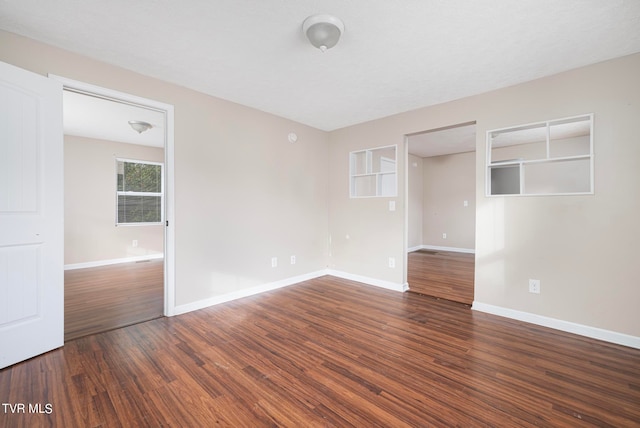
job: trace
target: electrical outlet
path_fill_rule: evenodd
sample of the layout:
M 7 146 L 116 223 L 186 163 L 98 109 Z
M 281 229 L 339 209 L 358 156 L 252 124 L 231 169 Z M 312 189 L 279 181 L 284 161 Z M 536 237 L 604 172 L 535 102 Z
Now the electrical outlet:
M 540 294 L 540 280 L 536 279 L 529 279 L 529 292 L 531 293 Z
M 293 254 L 290 258 L 290 262 L 292 265 L 296 264 L 296 256 L 294 255 Z
M 278 262 L 277 257 L 272 257 L 271 262 L 271 266 L 275 268 L 276 267 L 277 267 Z
M 393 257 L 389 257 L 388 262 L 389 268 L 395 268 L 395 258 Z

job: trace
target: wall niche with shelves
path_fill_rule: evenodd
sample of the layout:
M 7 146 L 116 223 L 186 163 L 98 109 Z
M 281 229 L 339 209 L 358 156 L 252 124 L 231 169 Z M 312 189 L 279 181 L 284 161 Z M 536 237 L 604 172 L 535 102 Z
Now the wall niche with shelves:
M 397 145 L 387 146 L 350 152 L 349 157 L 349 162 L 350 198 L 376 197 L 397 197 Z
M 578 116 L 501 129 L 487 131 L 486 196 L 511 195 L 517 196 L 536 195 L 562 195 L 593 194 L 594 189 L 593 170 L 593 114 Z

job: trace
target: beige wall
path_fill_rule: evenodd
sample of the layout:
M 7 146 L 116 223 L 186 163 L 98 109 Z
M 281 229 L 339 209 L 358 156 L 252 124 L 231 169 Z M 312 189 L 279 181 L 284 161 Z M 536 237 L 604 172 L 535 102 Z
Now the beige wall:
M 134 257 L 163 253 L 164 230 L 163 226 L 115 226 L 116 198 L 115 158 L 122 158 L 160 162 L 164 162 L 164 150 L 159 148 L 85 138 L 67 135 L 64 140 L 65 198 L 65 264 L 73 264 Z M 133 240 L 138 240 L 138 247 L 132 247 Z
M 328 251 L 327 188 L 327 133 L 294 122 L 90 59 L 9 33 L 0 31 L 0 60 L 43 75 L 50 73 L 173 105 L 175 109 L 175 268 L 176 305 L 183 305 L 326 268 Z M 298 143 L 287 142 L 289 132 L 298 133 Z M 271 257 L 279 257 L 279 267 L 271 268 Z M 288 263 L 291 255 L 298 256 L 295 266 Z
M 477 134 L 476 183 L 476 252 L 475 297 L 477 302 L 640 337 L 640 316 L 636 306 L 640 299 L 638 250 L 640 199 L 640 169 L 636 166 L 640 155 L 637 124 L 640 113 L 640 55 L 633 55 L 511 87 L 342 129 L 331 133 L 330 163 L 333 171 L 330 180 L 330 227 L 333 245 L 330 264 L 344 270 L 400 283 L 407 277 L 401 268 L 389 269 L 384 260 L 390 256 L 401 258 L 405 247 L 403 240 L 404 204 L 398 203 L 399 211 L 387 212 L 385 198 L 349 201 L 345 177 L 348 151 L 403 142 L 403 135 L 468 122 L 475 121 Z M 485 197 L 486 130 L 583 114 L 595 113 L 595 194 L 583 196 Z M 541 295 L 528 294 L 528 278 L 541 279 Z M 404 150 L 398 150 L 400 175 L 404 174 Z M 399 195 L 405 195 L 404 180 L 399 180 Z
M 467 250 L 475 250 L 475 152 L 429 157 L 423 159 L 423 224 L 422 245 L 445 247 Z M 465 208 L 464 201 L 469 202 Z M 445 232 L 447 237 L 443 238 Z
M 423 187 L 423 158 L 409 154 L 408 165 L 408 199 L 407 204 L 408 208 L 407 219 L 407 248 L 410 249 L 423 245 L 423 202 L 424 198 Z

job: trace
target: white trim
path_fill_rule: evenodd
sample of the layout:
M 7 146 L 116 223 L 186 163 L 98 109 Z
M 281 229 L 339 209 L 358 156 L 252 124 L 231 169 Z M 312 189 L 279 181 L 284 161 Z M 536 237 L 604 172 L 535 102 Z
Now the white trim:
M 401 284 L 383 280 L 368 277 L 335 270 L 331 269 L 327 269 L 327 274 L 333 276 L 366 284 L 383 288 L 394 291 L 403 292 L 408 291 L 409 287 L 408 283 Z
M 95 261 L 70 264 L 64 265 L 64 270 L 72 270 L 104 266 L 125 263 L 138 262 L 142 261 L 162 259 L 165 256 L 161 253 L 156 253 L 158 254 L 153 254 L 138 256 L 114 259 L 102 260 Z
M 164 316 L 174 316 L 175 304 L 175 230 L 174 205 L 175 201 L 174 192 L 174 106 L 172 105 L 122 92 L 70 79 L 52 74 L 48 74 L 48 77 L 62 83 L 64 89 L 76 91 L 109 99 L 114 101 L 138 106 L 165 113 L 165 174 L 165 220 L 168 225 L 164 229 L 165 246 L 164 251 L 165 262 L 164 267 Z
M 205 299 L 174 307 L 173 315 L 178 315 L 197 310 L 220 304 L 234 300 L 259 294 L 285 287 L 316 278 L 327 275 L 325 270 L 318 271 L 289 278 L 244 289 Z
M 474 310 L 530 323 L 600 340 L 633 348 L 640 349 L 640 337 L 631 336 L 626 334 L 589 326 L 521 311 L 492 305 L 474 301 L 472 307 L 473 311 Z
M 420 246 L 413 247 L 408 249 L 407 252 L 417 251 L 421 249 L 439 251 L 444 251 L 464 253 L 475 254 L 475 249 L 470 249 L 454 247 L 437 246 L 429 245 L 418 245 Z

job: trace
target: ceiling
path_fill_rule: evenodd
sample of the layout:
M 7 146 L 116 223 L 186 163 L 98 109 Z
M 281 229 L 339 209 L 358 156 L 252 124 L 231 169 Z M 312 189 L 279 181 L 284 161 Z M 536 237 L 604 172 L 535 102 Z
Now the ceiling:
M 70 135 L 156 147 L 164 147 L 165 135 L 165 120 L 164 113 L 114 101 L 64 90 L 63 95 L 64 107 L 63 111 L 64 133 Z M 152 127 L 148 130 L 141 133 L 134 131 L 130 126 L 128 121 L 141 121 L 149 123 Z
M 134 71 L 300 122 L 327 131 L 488 91 L 640 51 L 640 0 L 395 0 L 264 0 L 120 0 L 98 1 L 74 0 L 0 0 L 0 28 Z M 310 45 L 300 30 L 305 17 L 318 13 L 332 13 L 343 20 L 346 30 L 338 45 L 324 54 Z
M 423 158 L 428 157 L 476 151 L 476 128 L 475 124 L 462 124 L 460 125 L 429 131 L 408 136 L 408 149 L 409 153 Z

